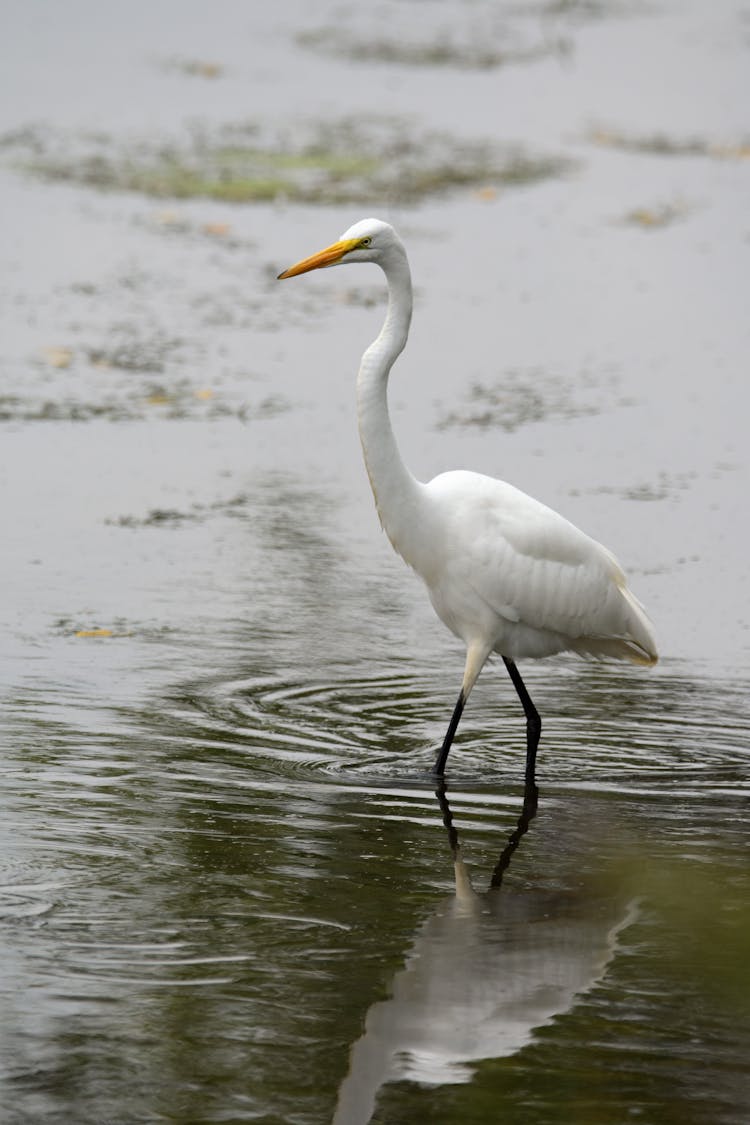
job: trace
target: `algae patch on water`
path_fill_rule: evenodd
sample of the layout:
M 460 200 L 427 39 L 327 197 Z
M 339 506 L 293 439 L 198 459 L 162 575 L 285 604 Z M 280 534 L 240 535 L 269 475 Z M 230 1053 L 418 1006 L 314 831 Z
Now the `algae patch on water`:
M 247 494 L 240 493 L 225 499 L 207 503 L 193 503 L 189 509 L 183 510 L 171 508 L 152 508 L 144 516 L 124 515 L 104 520 L 107 525 L 125 528 L 153 528 L 174 529 L 187 524 L 206 520 L 218 516 L 227 516 L 233 518 L 246 518 L 249 502 Z
M 368 120 L 343 118 L 333 123 L 295 127 L 294 135 L 265 136 L 255 124 L 230 125 L 210 131 L 195 127 L 183 140 L 119 140 L 104 134 L 65 135 L 47 128 L 26 129 L 0 139 L 0 146 L 23 169 L 47 181 L 72 183 L 103 191 L 131 191 L 158 198 L 203 198 L 240 203 L 267 202 L 276 200 L 341 205 L 386 201 L 392 204 L 413 203 L 429 196 L 463 188 L 525 185 L 562 175 L 572 163 L 559 155 L 533 155 L 519 145 L 501 145 L 481 140 L 465 141 L 444 132 L 425 132 L 401 119 L 374 116 Z
M 300 33 L 297 40 L 301 45 L 319 52 L 356 61 L 373 62 L 421 67 L 444 67 L 465 70 L 487 70 L 509 65 L 532 62 L 544 57 L 563 54 L 570 49 L 566 40 L 543 38 L 533 43 L 521 44 L 512 40 L 498 40 L 479 34 L 462 41 L 451 31 L 438 32 L 428 38 L 409 40 L 400 35 L 382 36 L 356 35 L 333 27 Z
M 585 373 L 579 382 L 550 374 L 538 369 L 511 370 L 490 384 L 475 380 L 471 385 L 462 403 L 445 414 L 438 422 L 439 429 L 455 428 L 498 429 L 513 432 L 526 424 L 556 419 L 570 419 L 598 413 L 602 407 L 601 395 L 596 394 L 602 382 L 610 389 L 614 378 Z
M 697 476 L 696 472 L 692 471 L 679 473 L 660 471 L 654 480 L 641 480 L 634 483 L 619 485 L 598 484 L 586 490 L 589 494 L 611 495 L 623 500 L 643 502 L 677 501 L 685 493 L 691 489 Z M 573 495 L 579 494 L 579 490 L 574 490 Z
M 572 30 L 582 24 L 607 18 L 631 15 L 640 7 L 640 0 L 524 0 L 524 4 L 464 4 L 444 5 L 427 17 L 408 11 L 408 6 L 390 3 L 375 7 L 353 6 L 337 9 L 333 20 L 297 32 L 295 39 L 300 47 L 351 63 L 379 64 L 409 68 L 485 71 L 513 66 L 530 65 L 570 55 L 576 50 Z
M 673 136 L 663 132 L 646 133 L 642 134 L 628 132 L 614 128 L 600 126 L 591 130 L 588 136 L 590 142 L 600 147 L 609 148 L 627 153 L 648 156 L 675 157 L 704 157 L 721 160 L 739 160 L 750 159 L 750 140 L 746 137 L 738 140 L 720 141 L 698 136 L 688 137 Z
M 352 65 L 361 64 L 428 70 L 489 71 L 504 68 L 542 64 L 573 56 L 577 49 L 575 30 L 585 24 L 610 18 L 623 18 L 648 12 L 648 0 L 530 0 L 507 4 L 473 3 L 432 5 L 429 17 L 421 10 L 425 5 L 406 5 L 398 0 L 384 0 L 380 5 L 339 6 L 328 20 L 298 31 L 294 39 L 300 47 Z
M 41 348 L 38 358 L 30 362 L 23 377 L 9 374 L 17 389 L 0 394 L 0 422 L 91 422 L 100 420 L 119 423 L 151 420 L 212 422 L 229 419 L 244 423 L 265 420 L 286 412 L 290 405 L 282 395 L 271 394 L 249 397 L 244 388 L 229 387 L 220 373 L 206 381 L 205 374 L 196 370 L 194 350 L 179 340 L 156 334 L 141 334 L 114 326 L 105 342 Z M 182 375 L 185 365 L 194 368 L 193 378 Z M 56 378 L 48 378 L 53 370 Z

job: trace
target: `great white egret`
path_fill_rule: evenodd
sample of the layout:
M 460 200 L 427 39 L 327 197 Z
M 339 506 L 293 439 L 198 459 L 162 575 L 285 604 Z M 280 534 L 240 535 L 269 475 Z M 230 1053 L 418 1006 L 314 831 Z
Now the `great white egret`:
M 465 470 L 442 473 L 426 484 L 415 479 L 403 462 L 392 430 L 387 403 L 387 384 L 392 365 L 406 345 L 412 312 L 411 273 L 403 243 L 390 224 L 371 218 L 355 223 L 333 244 L 279 274 L 281 280 L 323 267 L 371 262 L 382 267 L 388 286 L 388 311 L 380 334 L 362 355 L 357 382 L 358 423 L 364 458 L 380 520 L 396 552 L 422 577 L 437 615 L 467 647 L 462 687 L 433 771 L 442 777 L 461 714 L 482 667 L 493 651 L 501 655 L 525 712 L 527 728 L 526 782 L 533 785 L 541 721 L 516 665 L 519 658 L 540 658 L 567 651 L 585 656 L 621 659 L 652 666 L 658 659 L 652 627 L 641 605 L 628 588 L 624 573 L 612 553 L 553 510 L 503 481 Z

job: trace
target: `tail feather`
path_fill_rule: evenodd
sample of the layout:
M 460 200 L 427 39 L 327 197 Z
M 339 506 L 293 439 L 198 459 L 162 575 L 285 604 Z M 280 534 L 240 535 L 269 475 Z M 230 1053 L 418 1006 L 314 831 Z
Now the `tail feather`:
M 620 659 L 644 666 L 654 666 L 659 659 L 653 627 L 643 607 L 627 586 L 623 575 L 620 580 L 616 579 L 618 590 L 623 600 L 624 619 L 622 629 L 616 633 L 602 636 L 590 635 L 577 638 L 569 646 L 581 656 L 587 657 Z
M 622 585 L 620 591 L 630 610 L 628 625 L 628 632 L 636 655 L 630 657 L 634 662 L 653 666 L 658 660 L 658 654 L 653 626 L 642 605 L 626 585 Z
M 658 662 L 658 654 L 654 651 L 646 650 L 630 638 L 626 637 L 619 638 L 613 637 L 581 637 L 570 643 L 570 647 L 578 656 L 602 659 L 611 659 L 626 660 L 632 663 L 644 666 L 652 666 Z

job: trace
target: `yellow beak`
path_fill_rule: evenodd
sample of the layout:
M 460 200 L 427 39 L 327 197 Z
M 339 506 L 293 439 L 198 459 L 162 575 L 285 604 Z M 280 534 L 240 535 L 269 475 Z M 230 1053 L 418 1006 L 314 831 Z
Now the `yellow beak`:
M 278 275 L 279 280 L 295 276 L 316 269 L 333 265 L 340 261 L 345 255 L 356 247 L 359 243 L 359 239 L 345 239 L 337 242 L 290 267 Z

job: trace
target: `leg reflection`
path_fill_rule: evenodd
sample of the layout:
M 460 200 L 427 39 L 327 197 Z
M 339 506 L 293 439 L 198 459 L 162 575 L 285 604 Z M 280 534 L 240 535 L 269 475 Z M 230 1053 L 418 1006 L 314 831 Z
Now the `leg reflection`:
M 508 842 L 502 852 L 494 869 L 491 881 L 491 886 L 498 889 L 501 885 L 503 877 L 522 838 L 526 833 L 537 812 L 539 791 L 535 783 L 532 781 L 527 783 L 524 793 L 524 799 L 522 811 L 519 817 L 516 828 L 509 838 Z
M 501 886 L 503 877 L 522 838 L 526 833 L 537 812 L 539 791 L 535 783 L 531 782 L 525 786 L 523 807 L 516 826 L 500 856 L 492 874 L 491 886 L 497 888 Z M 454 860 L 459 859 L 460 847 L 457 831 L 453 823 L 452 814 L 447 795 L 447 785 L 441 777 L 434 789 L 440 808 L 444 825 L 447 831 L 449 843 Z
M 444 825 L 448 834 L 449 843 L 454 860 L 456 859 L 459 851 L 459 842 L 457 832 L 453 824 L 451 811 L 447 796 L 446 788 L 446 784 L 442 778 L 440 778 L 435 788 L 435 792 L 440 808 Z

